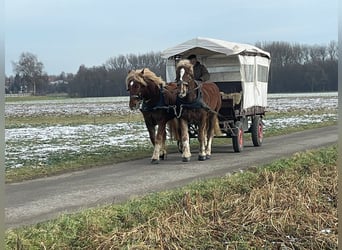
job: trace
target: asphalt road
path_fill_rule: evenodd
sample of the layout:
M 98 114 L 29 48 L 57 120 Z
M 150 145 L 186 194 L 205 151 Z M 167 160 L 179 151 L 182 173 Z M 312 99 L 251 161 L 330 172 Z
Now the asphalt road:
M 215 140 L 211 159 L 203 162 L 197 161 L 197 149 L 192 148 L 193 155 L 191 161 L 187 163 L 182 163 L 180 154 L 170 154 L 166 160 L 157 165 L 151 165 L 149 158 L 76 172 L 19 183 L 7 184 L 5 192 L 7 202 L 5 211 L 6 227 L 11 228 L 23 225 L 32 224 L 56 217 L 60 214 L 74 212 L 78 210 L 103 204 L 120 202 L 135 196 L 157 191 L 165 190 L 180 186 L 195 180 L 216 176 L 222 176 L 228 173 L 270 162 L 297 152 L 324 146 L 337 142 L 338 136 L 337 126 L 323 128 L 267 138 L 261 147 L 253 147 L 251 142 L 246 141 L 244 151 L 240 153 L 234 153 L 231 145 L 215 147 Z M 231 139 L 216 139 L 220 140 L 226 140 L 230 145 Z

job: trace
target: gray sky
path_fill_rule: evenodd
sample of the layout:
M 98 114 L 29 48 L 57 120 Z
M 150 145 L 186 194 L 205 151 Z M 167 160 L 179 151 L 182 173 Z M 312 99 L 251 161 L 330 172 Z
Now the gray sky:
M 236 42 L 254 44 L 258 41 L 284 41 L 292 43 L 326 45 L 332 40 L 337 41 L 338 11 L 338 0 L 195 0 L 174 0 L 170 1 L 154 0 L 119 1 L 113 0 L 5 0 L 5 59 L 6 75 L 13 75 L 12 62 L 18 61 L 21 52 L 30 52 L 36 55 L 44 65 L 44 70 L 49 74 L 59 74 L 63 71 L 67 73 L 77 73 L 79 66 L 83 63 L 86 67 L 99 66 L 106 62 L 110 57 L 129 54 L 143 54 L 149 52 L 158 52 L 196 37 L 207 37 Z

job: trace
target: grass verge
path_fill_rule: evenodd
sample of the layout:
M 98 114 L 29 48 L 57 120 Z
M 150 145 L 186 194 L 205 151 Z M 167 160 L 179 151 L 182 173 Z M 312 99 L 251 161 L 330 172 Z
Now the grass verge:
M 39 164 L 25 167 L 13 168 L 6 168 L 6 183 L 20 182 L 21 181 L 44 177 L 75 171 L 117 163 L 129 160 L 134 160 L 144 158 L 149 156 L 152 150 L 152 146 L 149 146 L 136 148 L 133 153 L 132 150 L 118 147 L 102 147 L 102 148 L 92 152 L 72 154 L 66 154 L 62 155 L 58 153 L 55 158 L 49 159 L 49 163 L 46 165 L 41 165 Z
M 6 236 L 7 249 L 247 249 L 337 249 L 337 145 L 325 148 L 298 153 L 287 159 L 282 159 L 254 170 L 223 177 L 196 182 L 175 190 L 156 193 L 121 204 L 89 209 L 77 214 L 65 215 L 51 221 L 7 231 Z

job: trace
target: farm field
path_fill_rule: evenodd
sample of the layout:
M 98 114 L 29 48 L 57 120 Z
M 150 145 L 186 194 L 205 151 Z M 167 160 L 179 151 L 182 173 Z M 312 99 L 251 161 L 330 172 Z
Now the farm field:
M 89 98 L 24 101 L 12 101 L 6 102 L 5 111 L 5 118 L 6 126 L 5 133 L 6 149 L 5 153 L 6 171 L 13 171 L 22 168 L 44 169 L 63 164 L 70 165 L 79 158 L 84 158 L 83 163 L 106 157 L 114 157 L 122 152 L 127 154 L 134 151 L 150 151 L 151 147 L 146 129 L 139 111 L 130 111 L 128 107 L 128 97 L 113 97 L 109 98 Z M 265 136 L 279 130 L 313 124 L 317 125 L 337 122 L 338 99 L 337 92 L 330 93 L 276 94 L 268 94 L 268 107 L 265 119 Z

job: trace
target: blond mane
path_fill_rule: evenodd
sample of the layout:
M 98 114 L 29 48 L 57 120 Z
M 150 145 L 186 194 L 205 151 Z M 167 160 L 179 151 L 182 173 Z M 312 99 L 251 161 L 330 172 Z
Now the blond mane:
M 145 69 L 133 70 L 131 70 L 128 74 L 126 78 L 126 87 L 128 90 L 128 84 L 133 81 L 136 82 L 137 82 L 145 86 L 146 86 L 150 83 L 156 84 L 159 88 L 162 87 L 164 87 L 166 84 L 164 80 L 160 77 L 156 76 L 156 74 L 147 68 L 143 68 Z
M 188 68 L 192 68 L 192 66 L 191 62 L 187 59 L 182 59 L 184 60 L 180 60 L 177 64 L 177 68 L 181 67 Z

